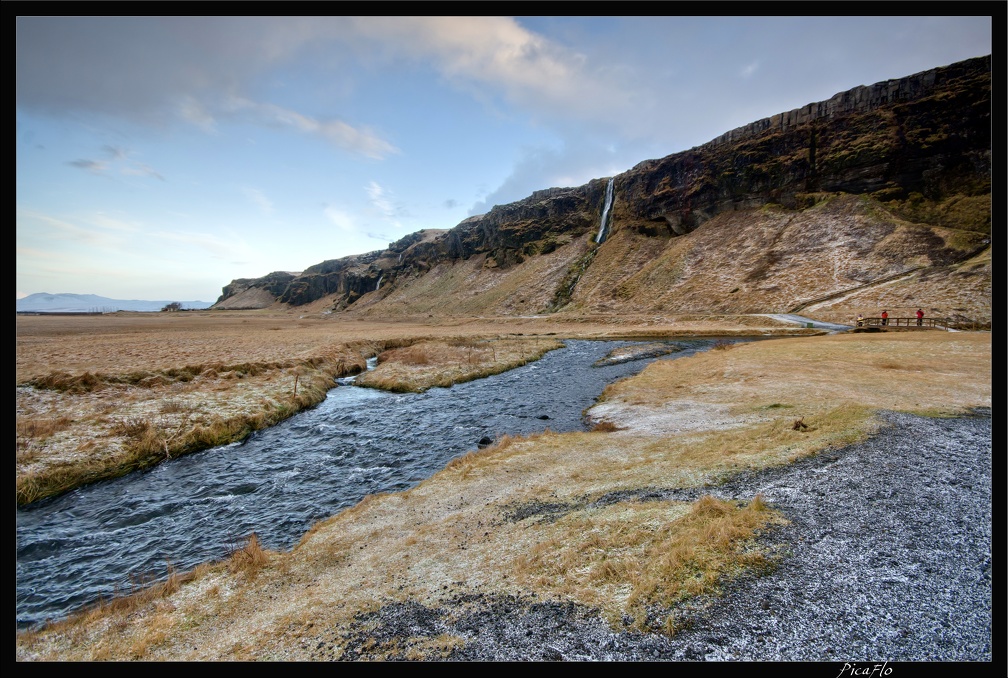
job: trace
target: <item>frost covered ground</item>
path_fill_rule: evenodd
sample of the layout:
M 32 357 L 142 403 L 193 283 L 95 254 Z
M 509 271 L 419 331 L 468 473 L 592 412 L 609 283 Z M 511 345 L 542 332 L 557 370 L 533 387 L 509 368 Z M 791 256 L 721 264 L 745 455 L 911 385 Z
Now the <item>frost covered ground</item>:
M 571 604 L 539 603 L 534 600 L 468 597 L 450 610 L 408 604 L 382 608 L 373 614 L 359 646 L 352 643 L 343 659 L 368 658 L 369 639 L 445 632 L 466 638 L 466 643 L 446 659 L 469 661 L 562 660 L 585 661 L 822 661 L 859 663 L 992 660 L 992 534 L 991 415 L 988 408 L 966 418 L 932 419 L 894 412 L 886 415 L 891 425 L 867 442 L 760 473 L 742 476 L 722 487 L 697 489 L 723 497 L 750 497 L 758 491 L 791 522 L 764 537 L 782 558 L 772 573 L 736 581 L 722 597 L 697 602 L 679 613 L 681 630 L 671 638 L 659 633 L 614 633 L 590 611 Z

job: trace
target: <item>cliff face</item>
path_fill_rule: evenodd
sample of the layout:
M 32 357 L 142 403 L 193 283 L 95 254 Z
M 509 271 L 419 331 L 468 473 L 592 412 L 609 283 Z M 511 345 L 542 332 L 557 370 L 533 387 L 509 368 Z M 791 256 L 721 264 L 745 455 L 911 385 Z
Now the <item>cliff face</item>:
M 904 200 L 914 193 L 936 203 L 954 195 L 978 195 L 990 192 L 991 114 L 990 57 L 986 57 L 834 95 L 832 99 L 768 118 L 731 131 L 700 147 L 661 159 L 646 161 L 616 179 L 618 217 L 645 230 L 664 228 L 675 235 L 690 231 L 716 213 L 771 203 L 797 208 L 808 205 L 806 195 L 820 191 L 870 194 L 882 201 Z
M 572 303 L 583 312 L 606 312 L 612 298 L 587 293 L 585 279 L 605 280 L 624 291 L 619 305 L 648 307 L 627 282 L 674 249 L 673 242 L 714 219 L 742 232 L 755 226 L 759 209 L 775 206 L 797 217 L 821 204 L 828 193 L 866 196 L 889 215 L 877 223 L 905 220 L 919 225 L 917 236 L 931 246 L 891 248 L 891 262 L 879 250 L 873 271 L 909 271 L 922 262 L 946 267 L 977 253 L 989 239 L 991 163 L 991 62 L 988 56 L 840 93 L 830 99 L 745 125 L 692 150 L 641 163 L 615 178 L 609 240 L 595 244 L 608 181 L 602 178 L 574 188 L 550 188 L 468 219 L 448 231 L 422 231 L 390 244 L 388 250 L 323 262 L 287 279 L 285 273 L 228 284 L 216 307 L 250 286 L 268 291 L 274 300 L 294 307 L 326 299 L 331 309 L 385 314 L 435 312 L 450 288 L 457 312 L 484 313 L 554 312 Z M 750 285 L 760 276 L 771 282 L 787 267 L 777 265 L 787 257 L 777 241 L 755 239 L 745 250 L 753 263 L 746 275 Z M 870 283 L 872 272 L 845 277 L 848 285 Z M 817 232 L 817 221 L 799 217 L 809 235 Z M 803 297 L 794 290 L 790 299 L 781 299 L 774 306 L 799 303 Z M 954 229 L 966 235 L 936 234 L 932 228 Z M 721 234 L 721 243 L 741 233 Z M 620 250 L 633 241 L 632 252 Z M 702 303 L 725 306 L 707 298 Z M 749 218 L 729 218 L 735 212 Z

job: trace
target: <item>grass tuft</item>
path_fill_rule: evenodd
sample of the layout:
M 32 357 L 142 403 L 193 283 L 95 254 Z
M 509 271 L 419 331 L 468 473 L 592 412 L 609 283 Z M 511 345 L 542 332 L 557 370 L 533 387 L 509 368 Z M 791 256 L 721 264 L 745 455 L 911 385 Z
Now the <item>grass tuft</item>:
M 621 503 L 602 509 L 578 511 L 561 517 L 550 530 L 551 535 L 517 558 L 515 569 L 520 582 L 578 599 L 586 605 L 602 606 L 610 620 L 618 620 L 629 614 L 637 628 L 644 631 L 649 607 L 656 605 L 668 608 L 690 597 L 718 593 L 724 580 L 746 570 L 766 567 L 768 557 L 752 545 L 752 538 L 769 525 L 784 520 L 758 496 L 747 504 L 724 501 L 708 495 L 687 506 L 680 502 Z M 666 632 L 675 630 L 674 620 Z M 624 589 L 628 595 L 614 595 Z
M 248 575 L 253 575 L 263 568 L 269 561 L 269 554 L 262 547 L 257 535 L 253 532 L 248 538 L 243 546 L 234 550 L 228 561 L 229 570 L 233 572 L 243 572 Z
M 71 417 L 65 416 L 30 418 L 24 418 L 19 415 L 16 421 L 16 434 L 17 438 L 36 439 L 44 439 L 70 427 L 75 422 Z

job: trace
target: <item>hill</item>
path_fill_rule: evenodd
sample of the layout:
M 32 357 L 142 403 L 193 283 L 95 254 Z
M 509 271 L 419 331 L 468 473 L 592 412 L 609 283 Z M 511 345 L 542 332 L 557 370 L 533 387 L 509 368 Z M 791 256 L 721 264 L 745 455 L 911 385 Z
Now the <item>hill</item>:
M 857 313 L 901 315 L 922 307 L 929 316 L 982 325 L 990 322 L 991 150 L 991 61 L 987 56 L 840 93 L 831 98 L 746 125 L 688 151 L 641 163 L 625 173 L 572 188 L 551 188 L 465 220 L 452 229 L 420 231 L 391 244 L 386 250 L 321 262 L 298 274 L 276 272 L 263 278 L 231 281 L 212 308 L 300 307 L 305 311 L 381 317 L 551 314 L 577 316 L 619 313 L 781 313 L 800 309 L 824 320 L 849 322 Z
M 212 304 L 210 302 L 196 301 L 173 302 L 169 301 L 127 300 L 114 299 L 90 294 L 80 294 L 62 293 L 58 294 L 42 293 L 35 293 L 16 301 L 16 309 L 17 313 L 105 313 L 119 311 L 159 312 L 170 303 L 181 303 L 181 310 L 197 310 L 209 308 Z

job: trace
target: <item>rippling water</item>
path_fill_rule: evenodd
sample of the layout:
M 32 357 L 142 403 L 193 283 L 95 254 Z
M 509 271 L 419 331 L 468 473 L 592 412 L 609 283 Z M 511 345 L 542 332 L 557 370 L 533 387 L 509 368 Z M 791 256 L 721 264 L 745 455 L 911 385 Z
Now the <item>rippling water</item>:
M 313 524 L 355 504 L 370 493 L 406 490 L 444 467 L 452 459 L 476 448 L 481 437 L 584 429 L 582 415 L 608 383 L 641 370 L 650 359 L 596 368 L 591 365 L 610 351 L 633 342 L 566 341 L 566 347 L 510 372 L 447 388 L 435 388 L 421 394 L 396 394 L 349 385 L 334 388 L 322 403 L 244 441 L 167 461 L 150 470 L 98 483 L 17 511 L 17 628 L 63 617 L 79 607 L 167 576 L 169 564 L 182 572 L 204 562 L 223 559 L 253 531 L 269 550 L 290 549 Z M 675 341 L 686 350 L 667 357 L 679 357 L 712 347 L 714 339 Z

